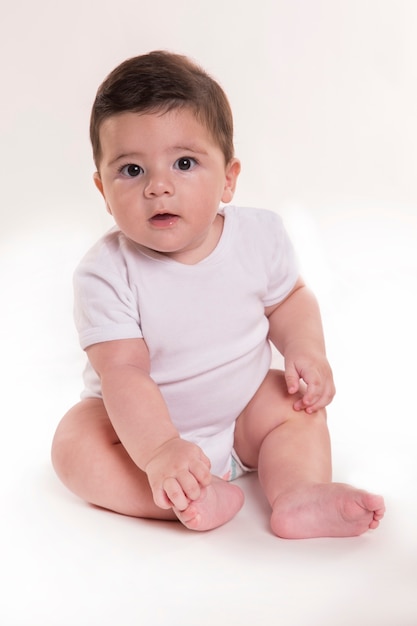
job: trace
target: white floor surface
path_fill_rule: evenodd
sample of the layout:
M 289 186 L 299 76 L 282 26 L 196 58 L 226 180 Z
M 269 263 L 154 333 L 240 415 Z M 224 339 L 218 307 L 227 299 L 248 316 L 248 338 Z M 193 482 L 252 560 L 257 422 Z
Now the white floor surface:
M 268 529 L 268 508 L 254 475 L 238 480 L 247 495 L 244 509 L 227 525 L 209 533 L 191 533 L 177 524 L 132 519 L 93 508 L 69 493 L 55 477 L 49 461 L 50 441 L 59 418 L 78 398 L 83 360 L 71 322 L 71 272 L 90 240 L 80 226 L 39 225 L 39 231 L 21 232 L 1 243 L 1 284 L 7 308 L 2 310 L 2 447 L 1 454 L 0 623 L 5 626 L 247 626 L 417 626 L 417 542 L 416 367 L 417 210 L 324 212 L 313 219 L 299 210 L 284 216 L 296 240 L 304 272 L 321 301 L 330 359 L 334 369 L 338 393 L 328 412 L 333 443 L 334 477 L 384 494 L 388 511 L 379 529 L 357 538 L 286 541 L 274 537 Z

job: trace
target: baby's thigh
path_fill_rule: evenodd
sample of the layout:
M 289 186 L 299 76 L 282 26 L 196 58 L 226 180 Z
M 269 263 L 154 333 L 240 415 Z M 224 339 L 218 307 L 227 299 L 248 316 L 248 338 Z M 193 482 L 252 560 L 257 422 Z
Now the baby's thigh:
M 251 400 L 239 416 L 236 422 L 234 445 L 236 451 L 243 463 L 250 467 L 256 467 L 261 444 L 268 433 L 278 426 L 292 418 L 296 418 L 299 414 L 292 408 L 299 394 L 290 395 L 287 390 L 284 374 L 281 370 L 270 370 L 264 380 Z

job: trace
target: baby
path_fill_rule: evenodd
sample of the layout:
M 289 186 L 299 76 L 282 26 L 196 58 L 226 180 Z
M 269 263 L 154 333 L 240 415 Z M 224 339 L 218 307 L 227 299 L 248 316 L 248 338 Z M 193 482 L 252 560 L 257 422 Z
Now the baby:
M 90 132 L 96 169 L 94 180 L 116 225 L 86 255 L 75 273 L 75 318 L 81 345 L 88 355 L 82 398 L 61 420 L 53 442 L 52 459 L 57 474 L 68 488 L 88 502 L 126 515 L 167 520 L 177 519 L 190 529 L 203 531 L 218 527 L 232 519 L 244 504 L 243 491 L 231 481 L 248 471 L 257 470 L 261 486 L 271 506 L 271 529 L 282 538 L 354 536 L 377 527 L 384 513 L 383 498 L 341 483 L 332 483 L 330 443 L 325 410 L 335 392 L 331 369 L 327 360 L 318 304 L 298 273 L 294 252 L 279 217 L 273 211 L 230 207 L 241 166 L 234 154 L 232 113 L 227 99 L 219 84 L 186 57 L 161 51 L 129 59 L 113 70 L 98 90 L 92 110 Z M 285 372 L 271 369 L 271 342 L 285 358 Z

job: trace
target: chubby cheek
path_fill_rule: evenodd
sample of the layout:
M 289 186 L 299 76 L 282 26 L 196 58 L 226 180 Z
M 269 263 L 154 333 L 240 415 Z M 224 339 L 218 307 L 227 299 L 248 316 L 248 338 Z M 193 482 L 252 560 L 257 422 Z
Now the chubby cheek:
M 115 222 L 122 232 L 123 232 L 129 237 L 135 240 L 139 239 L 148 233 L 150 226 L 144 211 L 138 207 L 128 210 L 124 210 L 117 206 L 117 210 L 113 211 L 112 216 Z
M 122 193 L 118 192 L 117 194 L 112 193 L 105 196 L 106 207 L 108 212 L 113 216 L 115 220 L 129 218 L 139 211 L 137 195 L 129 193 Z
M 131 214 L 118 211 L 114 211 L 111 213 L 114 220 L 121 230 L 127 233 L 133 229 L 138 226 L 138 219 L 135 220 Z

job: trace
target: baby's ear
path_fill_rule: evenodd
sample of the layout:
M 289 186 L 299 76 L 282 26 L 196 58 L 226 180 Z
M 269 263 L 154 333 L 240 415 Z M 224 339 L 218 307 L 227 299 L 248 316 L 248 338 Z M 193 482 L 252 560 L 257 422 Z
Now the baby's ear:
M 95 172 L 93 176 L 94 183 L 96 187 L 100 192 L 103 196 L 104 196 L 102 180 L 101 179 L 99 172 Z
M 93 176 L 94 183 L 96 187 L 104 198 L 106 205 L 106 209 L 110 215 L 111 214 L 112 214 L 110 207 L 105 197 L 103 185 L 99 172 L 95 172 Z
M 226 179 L 225 186 L 223 192 L 222 199 L 221 197 L 222 202 L 227 203 L 231 201 L 233 197 L 236 187 L 238 177 L 241 170 L 241 165 L 239 159 L 233 158 L 226 167 Z

